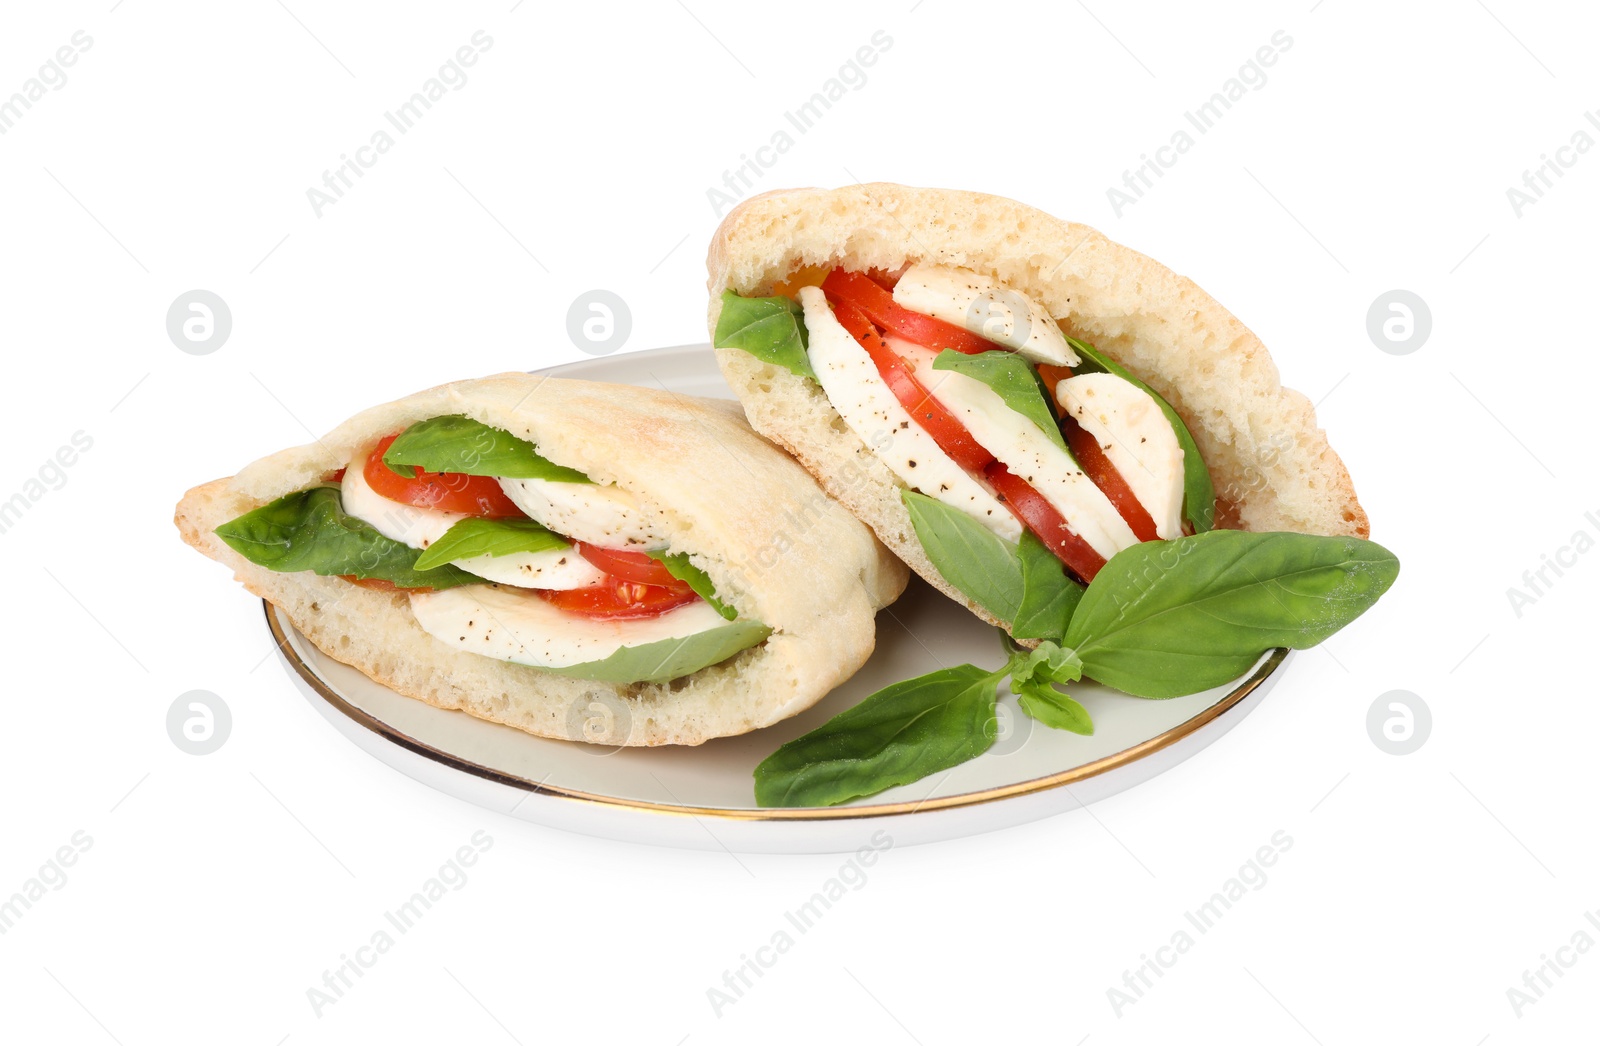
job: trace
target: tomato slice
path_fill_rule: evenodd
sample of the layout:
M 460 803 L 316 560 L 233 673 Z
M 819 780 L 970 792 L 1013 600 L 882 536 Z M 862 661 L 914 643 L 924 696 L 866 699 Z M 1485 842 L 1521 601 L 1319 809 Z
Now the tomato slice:
M 1056 389 L 1060 381 L 1072 377 L 1072 371 L 1066 367 L 1042 363 L 1037 365 L 1037 370 L 1046 388 L 1046 398 L 1058 417 L 1066 417 L 1065 408 L 1059 404 L 1056 394 Z
M 915 376 L 909 364 L 890 348 L 864 313 L 852 306 L 842 303 L 835 306 L 835 317 L 868 353 L 886 384 L 907 411 L 933 438 L 938 446 L 958 464 L 971 471 L 980 471 L 995 459 L 972 436 L 963 424 L 934 398 Z
M 867 277 L 885 289 L 892 292 L 899 280 L 906 270 L 910 268 L 910 262 L 891 272 L 879 269 L 870 269 L 865 272 Z
M 408 505 L 487 518 L 517 517 L 524 515 L 507 496 L 493 477 L 468 475 L 460 473 L 434 473 L 416 469 L 416 477 L 408 478 L 392 471 L 382 461 L 383 455 L 397 436 L 391 435 L 381 440 L 369 455 L 363 469 L 363 476 L 374 491 L 387 499 Z
M 1107 561 L 1071 529 L 1066 521 L 1049 502 L 1025 481 L 1011 473 L 1000 462 L 994 462 L 984 470 L 984 475 L 1013 514 L 1045 544 L 1047 548 L 1084 582 L 1090 582 Z
M 613 577 L 652 586 L 667 588 L 688 588 L 686 583 L 674 577 L 661 562 L 643 553 L 629 550 L 608 549 L 578 541 L 575 546 L 584 559 Z
M 828 274 L 821 287 L 828 300 L 837 307 L 842 304 L 853 306 L 867 316 L 873 323 L 898 336 L 928 348 L 938 350 L 951 349 L 970 354 L 996 350 L 1009 351 L 1003 347 L 953 324 L 906 309 L 895 302 L 891 292 L 869 275 L 837 268 Z
M 651 585 L 616 577 L 609 577 L 599 585 L 571 590 L 533 590 L 536 594 L 560 609 L 584 616 L 613 619 L 654 617 L 700 598 L 685 584 L 680 584 L 682 589 Z
M 1158 536 L 1155 523 L 1148 511 L 1138 500 L 1128 483 L 1112 464 L 1095 437 L 1069 416 L 1063 423 L 1063 430 L 1070 450 L 1087 477 L 1104 493 L 1141 542 L 1157 540 Z

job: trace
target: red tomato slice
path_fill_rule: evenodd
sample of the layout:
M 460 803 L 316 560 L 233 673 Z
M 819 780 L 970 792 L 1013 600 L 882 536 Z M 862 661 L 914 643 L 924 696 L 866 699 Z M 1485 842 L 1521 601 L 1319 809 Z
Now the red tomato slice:
M 602 584 L 585 588 L 559 591 L 538 589 L 532 591 L 560 609 L 584 616 L 615 619 L 654 617 L 700 598 L 684 583 L 681 589 L 650 585 L 611 576 Z
M 1147 509 L 1140 503 L 1126 480 L 1111 463 L 1096 438 L 1073 419 L 1069 417 L 1063 421 L 1063 429 L 1069 448 L 1087 477 L 1104 493 L 1141 542 L 1158 540 L 1156 526 Z
M 971 435 L 963 424 L 938 402 L 915 376 L 909 364 L 890 348 L 864 313 L 852 306 L 842 303 L 835 306 L 835 317 L 869 354 L 886 384 L 909 413 L 933 438 L 938 446 L 958 464 L 971 471 L 980 471 L 995 459 Z
M 689 588 L 686 583 L 674 577 L 661 562 L 643 553 L 629 550 L 608 549 L 577 541 L 576 547 L 581 556 L 592 564 L 615 578 L 663 588 Z
M 907 264 L 892 272 L 879 269 L 871 269 L 866 272 L 867 277 L 887 290 L 892 291 L 905 271 L 911 266 Z
M 1044 543 L 1047 548 L 1084 582 L 1090 582 L 1107 561 L 1071 529 L 1065 520 L 1048 501 L 1025 481 L 1011 473 L 998 461 L 984 469 L 984 475 L 1013 514 Z
M 397 436 L 391 435 L 380 441 L 369 455 L 363 469 L 363 475 L 370 487 L 381 496 L 403 504 L 487 518 L 517 517 L 524 515 L 507 496 L 493 477 L 468 475 L 459 473 L 434 473 L 416 469 L 414 479 L 392 472 L 382 461 L 383 455 Z
M 842 304 L 853 306 L 882 328 L 909 341 L 936 350 L 951 349 L 970 354 L 996 350 L 1009 351 L 960 327 L 904 308 L 894 301 L 892 293 L 869 275 L 835 268 L 821 284 L 825 296 L 837 308 Z
M 1065 417 L 1065 409 L 1059 404 L 1056 394 L 1056 389 L 1060 381 L 1072 377 L 1072 371 L 1066 367 L 1047 364 L 1037 364 L 1037 370 L 1047 390 L 1047 400 L 1058 416 Z

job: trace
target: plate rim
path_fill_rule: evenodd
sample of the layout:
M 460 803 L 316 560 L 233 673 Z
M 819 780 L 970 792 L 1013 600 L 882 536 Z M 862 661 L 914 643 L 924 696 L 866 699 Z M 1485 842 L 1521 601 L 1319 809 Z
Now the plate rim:
M 351 703 L 329 684 L 295 651 L 274 604 L 263 598 L 263 609 L 275 646 L 291 670 L 322 700 L 357 724 L 389 742 L 440 765 L 531 794 L 560 798 L 607 808 L 743 822 L 788 821 L 846 821 L 979 806 L 991 802 L 1047 792 L 1089 780 L 1152 755 L 1190 737 L 1244 701 L 1281 667 L 1290 653 L 1289 647 L 1273 647 L 1248 675 L 1214 703 L 1184 721 L 1134 745 L 1073 768 L 1019 782 L 937 798 L 856 806 L 765 808 L 710 807 L 632 799 L 583 791 L 531 780 L 472 761 L 418 739 Z

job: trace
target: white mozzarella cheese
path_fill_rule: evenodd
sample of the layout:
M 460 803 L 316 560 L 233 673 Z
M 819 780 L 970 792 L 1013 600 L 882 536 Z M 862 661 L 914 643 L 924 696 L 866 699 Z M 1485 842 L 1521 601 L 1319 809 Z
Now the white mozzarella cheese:
M 341 501 L 345 512 L 368 523 L 385 536 L 414 548 L 424 549 L 436 541 L 457 522 L 467 517 L 463 514 L 407 505 L 382 497 L 368 484 L 362 472 L 368 457 L 364 452 L 348 463 L 341 485 Z
M 914 363 L 917 377 L 949 411 L 969 429 L 974 439 L 1015 475 L 1027 482 L 1062 516 L 1072 530 L 1107 560 L 1119 550 L 1137 543 L 1137 538 L 1104 493 L 1084 474 L 1065 449 L 1055 444 L 1036 424 L 1007 405 L 1003 398 L 985 383 L 957 372 L 932 369 L 937 353 L 896 339 L 890 346 Z
M 454 565 L 489 581 L 505 585 L 554 590 L 565 590 L 589 587 L 603 583 L 607 574 L 580 555 L 574 547 L 535 552 L 520 552 L 497 556 L 481 556 L 453 561 Z
M 1146 391 L 1111 373 L 1086 373 L 1059 381 L 1054 392 L 1060 405 L 1093 437 L 1155 523 L 1159 538 L 1172 539 L 1182 537 L 1182 509 L 1184 493 L 1184 454 L 1172 426 L 1156 401 Z
M 1020 540 L 1021 528 L 1015 517 L 989 490 L 941 450 L 930 434 L 909 414 L 883 380 L 870 356 L 837 320 L 819 287 L 805 287 L 799 291 L 808 333 L 808 353 L 811 365 L 830 401 L 853 432 L 909 487 L 978 519 L 1000 537 L 1013 542 Z
M 576 540 L 603 547 L 638 551 L 666 548 L 669 538 L 641 507 L 631 492 L 609 484 L 563 482 L 538 479 L 500 478 L 500 485 L 511 501 L 528 516 L 552 530 Z
M 962 268 L 922 263 L 910 267 L 899 279 L 893 292 L 894 300 L 906 309 L 942 320 L 1001 345 L 1014 349 L 1030 361 L 1075 367 L 1080 361 L 1053 318 L 1037 302 L 1010 289 L 989 276 Z
M 654 617 L 616 620 L 583 616 L 564 611 L 531 592 L 494 585 L 475 585 L 410 595 L 411 608 L 419 624 L 429 634 L 455 648 L 496 659 L 538 667 L 565 667 L 601 660 L 626 647 L 692 636 L 727 624 L 718 612 L 701 599 Z
M 401 504 L 376 493 L 362 474 L 367 459 L 364 453 L 348 464 L 341 485 L 341 501 L 345 512 L 370 524 L 383 535 L 414 548 L 426 549 L 466 515 Z M 494 557 L 484 556 L 454 561 L 454 565 L 487 580 L 504 584 L 551 589 L 571 589 L 599 584 L 606 575 L 569 547 L 564 549 L 516 553 Z

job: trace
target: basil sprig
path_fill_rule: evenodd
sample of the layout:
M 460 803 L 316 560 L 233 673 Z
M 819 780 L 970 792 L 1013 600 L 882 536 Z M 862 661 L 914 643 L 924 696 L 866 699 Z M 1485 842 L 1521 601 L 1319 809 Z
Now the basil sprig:
M 498 557 L 518 553 L 534 553 L 569 548 L 568 540 L 530 519 L 468 517 L 458 521 L 418 556 L 415 566 L 419 569 L 427 569 L 455 561 L 483 556 Z
M 737 618 L 739 611 L 717 599 L 715 585 L 704 571 L 693 565 L 686 553 L 669 554 L 662 550 L 647 550 L 645 554 L 662 563 L 673 577 L 688 584 L 693 591 L 708 603 L 725 619 L 731 621 Z
M 1212 479 L 1190 431 L 1174 409 L 1148 385 L 1091 345 L 1069 336 L 1067 340 L 1082 360 L 1075 373 L 1106 372 L 1126 380 L 1151 396 L 1171 424 L 1183 453 L 1184 463 L 1184 517 L 1197 534 L 1213 529 L 1216 497 Z
M 1018 647 L 1002 632 L 1002 640 L 1013 657 L 1006 667 L 1011 677 L 1010 691 L 1019 696 L 1019 707 L 1024 713 L 1048 726 L 1087 736 L 1093 734 L 1093 723 L 1088 711 L 1078 702 L 1051 684 L 1075 682 L 1082 678 L 1082 662 L 1075 652 L 1047 640 L 1031 651 Z
M 780 747 L 754 771 L 756 800 L 763 807 L 832 805 L 914 781 L 973 759 L 988 750 L 998 737 L 997 687 L 1010 674 L 1011 689 L 1038 707 L 1057 697 L 1071 702 L 1051 685 L 1080 678 L 1077 658 L 1048 641 L 1037 652 L 1014 648 L 1006 664 L 993 672 L 969 664 L 941 670 L 886 687 L 807 734 Z
M 1006 405 L 1032 422 L 1062 451 L 1068 448 L 1037 371 L 1029 361 L 1017 353 L 1009 350 L 994 350 L 973 354 L 948 349 L 941 352 L 933 362 L 932 369 L 951 371 L 983 382 L 1002 398 Z
M 831 805 L 905 784 L 981 754 L 993 743 L 997 683 L 1009 673 L 1023 711 L 1048 726 L 1086 734 L 1093 729 L 1086 709 L 1054 686 L 1088 676 L 1139 697 L 1168 698 L 1201 691 L 1235 679 L 1271 647 L 1310 648 L 1363 614 L 1390 587 L 1400 571 L 1397 557 L 1377 544 L 1362 539 L 1294 534 L 1215 531 L 1166 542 L 1143 543 L 1117 553 L 1102 569 L 1074 609 L 1062 644 L 1046 640 L 1030 651 L 1008 641 L 1009 661 L 994 673 L 967 664 L 898 683 L 873 694 L 814 731 L 783 746 L 755 769 L 756 797 L 761 806 Z
M 816 380 L 807 354 L 808 336 L 801 306 L 793 300 L 782 296 L 746 298 L 725 290 L 722 296 L 722 308 L 713 336 L 714 347 L 740 349 L 767 363 L 783 367 L 799 376 Z
M 413 424 L 399 435 L 385 452 L 382 462 L 393 471 L 409 478 L 415 475 L 414 466 L 427 471 L 498 477 L 539 479 L 563 482 L 588 483 L 593 482 L 581 471 L 556 464 L 538 454 L 534 445 L 503 430 L 488 426 L 461 415 L 444 415 Z
M 1031 532 L 1024 532 L 1020 544 L 1008 543 L 970 515 L 917 492 L 905 490 L 901 493 L 919 541 L 940 575 L 1003 623 L 1008 623 L 1011 634 L 1020 638 L 1061 639 L 1084 589 L 1066 575 L 1061 563 Z
M 321 485 L 283 496 L 217 527 L 217 536 L 252 563 L 280 572 L 308 571 L 321 575 L 335 575 L 386 581 L 403 588 L 444 589 L 483 582 L 481 578 L 449 565 L 424 570 L 417 567 L 419 551 L 381 534 L 369 524 L 344 512 L 338 486 Z

